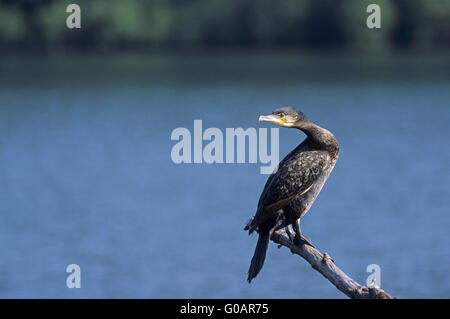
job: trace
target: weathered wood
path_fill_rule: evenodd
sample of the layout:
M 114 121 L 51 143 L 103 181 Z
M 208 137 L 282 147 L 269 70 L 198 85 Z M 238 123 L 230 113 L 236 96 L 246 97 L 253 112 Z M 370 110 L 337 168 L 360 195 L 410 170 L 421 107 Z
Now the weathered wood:
M 279 230 L 272 235 L 271 240 L 280 245 L 289 248 L 291 252 L 304 258 L 313 268 L 319 272 L 333 284 L 338 289 L 350 298 L 357 299 L 396 299 L 381 289 L 374 285 L 370 287 L 362 286 L 343 272 L 343 271 L 336 266 L 334 262 L 327 253 L 323 254 L 315 248 L 308 245 L 295 246 L 290 240 L 285 231 Z

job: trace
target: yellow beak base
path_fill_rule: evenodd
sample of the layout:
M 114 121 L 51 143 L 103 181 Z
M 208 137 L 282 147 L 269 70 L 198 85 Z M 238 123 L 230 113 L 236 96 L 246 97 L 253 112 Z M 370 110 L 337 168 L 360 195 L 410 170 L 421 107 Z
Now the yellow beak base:
M 275 115 L 261 115 L 260 117 L 259 115 L 258 121 L 262 122 L 264 121 L 269 122 L 282 126 L 286 123 L 286 120 Z

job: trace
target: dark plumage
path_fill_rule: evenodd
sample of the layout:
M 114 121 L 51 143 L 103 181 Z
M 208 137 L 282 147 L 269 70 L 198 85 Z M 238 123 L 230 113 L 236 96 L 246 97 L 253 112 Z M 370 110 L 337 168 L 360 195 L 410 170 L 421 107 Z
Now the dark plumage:
M 305 244 L 313 245 L 300 233 L 300 219 L 309 209 L 319 193 L 338 159 L 339 147 L 337 140 L 332 133 L 310 121 L 301 111 L 288 107 L 275 110 L 270 116 L 260 116 L 259 121 L 269 121 L 284 127 L 300 128 L 308 137 L 284 158 L 279 164 L 278 168 L 269 176 L 259 200 L 256 213 L 244 229 L 248 230 L 250 234 L 254 231 L 258 232 L 259 236 L 257 244 L 248 273 L 248 283 L 260 272 L 263 265 L 270 237 L 274 231 L 285 227 L 290 238 L 296 245 Z M 292 235 L 289 228 L 291 224 L 296 234 Z

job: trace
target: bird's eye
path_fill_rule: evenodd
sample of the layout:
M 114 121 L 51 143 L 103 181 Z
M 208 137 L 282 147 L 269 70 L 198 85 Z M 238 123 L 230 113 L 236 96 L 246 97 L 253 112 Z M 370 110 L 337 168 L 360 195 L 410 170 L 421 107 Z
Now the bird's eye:
M 285 114 L 284 113 L 280 113 L 277 115 L 281 118 L 284 118 L 285 116 Z

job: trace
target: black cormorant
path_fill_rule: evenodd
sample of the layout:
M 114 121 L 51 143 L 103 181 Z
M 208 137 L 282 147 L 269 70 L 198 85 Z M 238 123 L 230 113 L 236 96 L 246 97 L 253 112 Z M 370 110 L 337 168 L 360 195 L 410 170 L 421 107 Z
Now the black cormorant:
M 323 186 L 338 159 L 339 151 L 339 145 L 335 137 L 332 133 L 310 121 L 302 112 L 290 107 L 283 107 L 272 112 L 272 115 L 258 117 L 260 121 L 268 121 L 287 128 L 298 128 L 306 134 L 307 138 L 284 158 L 268 179 L 259 200 L 256 213 L 244 229 L 251 233 L 256 230 L 259 235 L 257 244 L 248 273 L 248 282 L 258 275 L 263 265 L 270 237 L 274 231 L 285 227 L 290 239 L 297 245 L 304 244 L 313 245 L 300 232 L 300 219 L 310 208 Z M 292 224 L 295 233 L 293 236 L 289 228 Z

